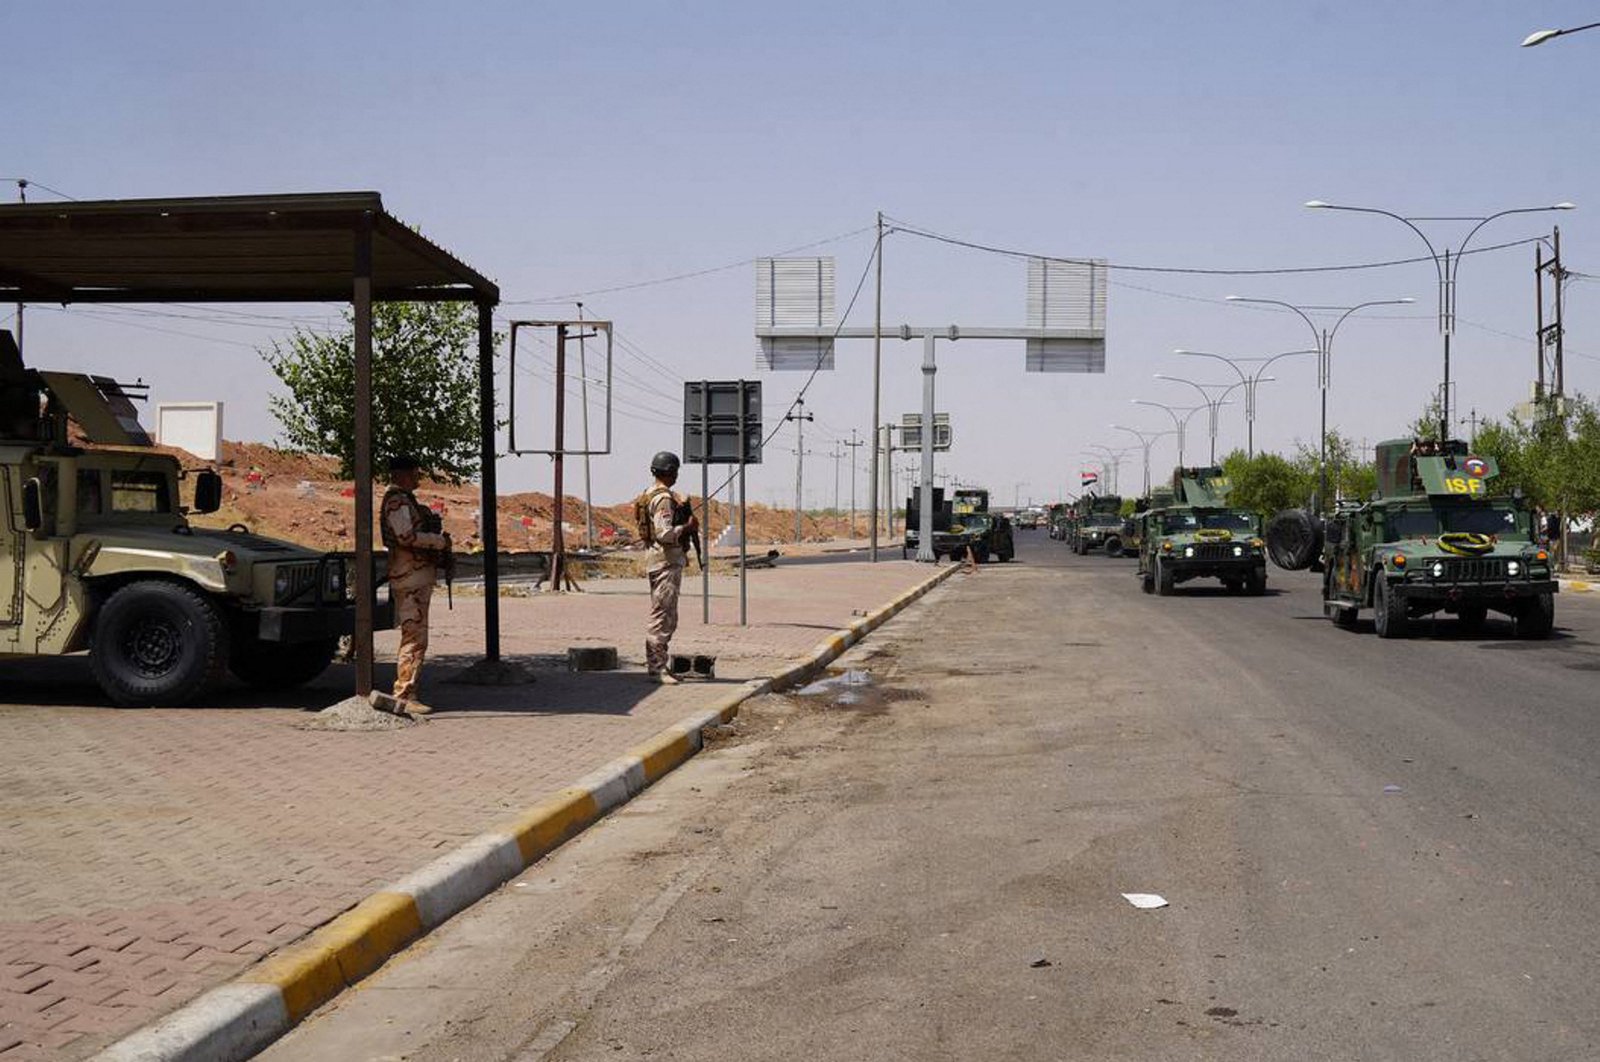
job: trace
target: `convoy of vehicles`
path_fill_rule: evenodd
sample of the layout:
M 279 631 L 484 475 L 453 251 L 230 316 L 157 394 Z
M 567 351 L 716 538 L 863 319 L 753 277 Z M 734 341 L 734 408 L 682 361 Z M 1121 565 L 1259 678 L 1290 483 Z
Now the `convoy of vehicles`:
M 230 671 L 252 687 L 282 689 L 312 680 L 331 663 L 340 636 L 353 631 L 354 614 L 348 558 L 254 535 L 238 524 L 225 531 L 196 529 L 187 516 L 219 509 L 223 481 L 214 470 L 185 470 L 175 457 L 151 448 L 124 387 L 107 378 L 26 369 L 9 332 L 0 331 L 0 601 L 0 658 L 51 656 L 87 651 L 94 677 L 110 699 L 121 706 L 180 705 L 201 697 Z M 69 418 L 87 442 L 69 443 Z M 190 507 L 179 502 L 184 483 L 192 483 Z M 380 603 L 379 625 L 390 626 L 387 603 Z
M 1372 608 L 1376 633 L 1383 638 L 1404 637 L 1416 619 L 1439 613 L 1454 615 L 1463 627 L 1476 631 L 1492 610 L 1510 616 L 1517 637 L 1544 638 L 1553 630 L 1556 583 L 1547 551 L 1538 546 L 1533 514 L 1517 496 L 1492 496 L 1489 485 L 1499 472 L 1495 459 L 1472 454 L 1465 443 L 1399 439 L 1377 444 L 1378 491 L 1370 501 L 1340 504 L 1309 542 L 1301 529 L 1318 526 L 1307 514 L 1291 512 L 1274 521 L 1270 533 L 1280 537 L 1273 556 L 1287 567 L 1310 567 L 1314 555 L 1322 564 L 1324 613 L 1339 627 L 1354 627 L 1360 609 Z
M 1170 493 L 1135 516 L 1138 559 L 1137 571 L 1143 592 L 1169 596 L 1178 584 L 1198 578 L 1216 578 L 1231 592 L 1264 593 L 1266 585 L 1266 559 L 1259 515 L 1250 510 L 1226 505 L 1230 486 L 1221 468 L 1213 467 L 1175 468 Z

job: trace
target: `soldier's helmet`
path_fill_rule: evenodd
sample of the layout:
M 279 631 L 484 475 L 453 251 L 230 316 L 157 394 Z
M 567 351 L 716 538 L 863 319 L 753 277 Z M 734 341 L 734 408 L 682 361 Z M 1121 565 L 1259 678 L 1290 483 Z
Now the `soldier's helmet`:
M 677 454 L 667 451 L 657 453 L 652 459 L 650 467 L 651 474 L 659 476 L 666 475 L 677 475 L 681 463 Z

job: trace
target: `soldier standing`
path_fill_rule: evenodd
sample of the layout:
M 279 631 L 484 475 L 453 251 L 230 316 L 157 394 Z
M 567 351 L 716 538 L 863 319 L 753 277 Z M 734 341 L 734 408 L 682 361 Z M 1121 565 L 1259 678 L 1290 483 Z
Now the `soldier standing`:
M 387 551 L 390 592 L 400 636 L 393 696 L 409 714 L 425 714 L 432 709 L 416 699 L 417 686 L 428 643 L 430 602 L 440 567 L 452 548 L 450 536 L 442 532 L 437 515 L 420 504 L 413 493 L 420 482 L 420 465 L 415 458 L 404 454 L 388 461 L 391 485 L 383 497 L 380 522 L 382 539 Z
M 678 522 L 681 504 L 671 490 L 677 479 L 680 465 L 678 455 L 660 451 L 652 460 L 650 469 L 655 482 L 640 500 L 643 530 L 647 530 L 649 550 L 647 571 L 651 598 L 651 608 L 646 637 L 646 658 L 648 677 L 663 684 L 677 684 L 679 680 L 670 671 L 669 641 L 677 628 L 679 599 L 682 575 L 687 562 L 685 542 L 698 528 L 698 521 L 690 509 L 682 523 Z

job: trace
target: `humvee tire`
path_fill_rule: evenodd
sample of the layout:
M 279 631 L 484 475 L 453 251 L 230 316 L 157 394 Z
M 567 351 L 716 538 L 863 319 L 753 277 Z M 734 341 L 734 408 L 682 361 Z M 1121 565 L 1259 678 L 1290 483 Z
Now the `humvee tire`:
M 1106 557 L 1117 557 L 1121 555 L 1122 551 L 1122 542 L 1119 536 L 1112 535 L 1106 539 L 1103 546 Z
M 1260 596 L 1265 593 L 1267 581 L 1264 572 L 1253 568 L 1244 580 L 1244 592 L 1250 596 Z
M 286 690 L 296 688 L 318 677 L 330 666 L 338 648 L 338 640 L 334 638 L 291 644 L 251 640 L 237 642 L 233 645 L 229 667 L 235 677 L 253 688 L 263 690 Z
M 1354 630 L 1358 624 L 1359 610 L 1356 606 L 1344 605 L 1325 605 L 1325 610 L 1332 623 L 1339 628 L 1347 630 Z
M 1390 589 L 1388 581 L 1379 573 L 1377 577 L 1374 596 L 1374 615 L 1376 632 L 1380 638 L 1403 638 L 1408 632 L 1409 620 L 1403 598 L 1396 594 Z
M 1534 639 L 1547 637 L 1553 629 L 1554 611 L 1553 594 L 1543 593 L 1528 599 L 1513 617 L 1514 628 L 1517 637 L 1523 639 Z
M 219 682 L 227 668 L 229 645 L 228 629 L 216 607 L 201 592 L 180 583 L 155 579 L 129 583 L 112 594 L 100 611 L 91 640 L 89 658 L 94 677 L 115 704 L 124 707 L 179 705 L 192 701 Z
M 1170 567 L 1161 557 L 1155 559 L 1155 572 L 1156 592 L 1158 596 L 1169 596 L 1173 594 L 1175 589 L 1174 573 Z

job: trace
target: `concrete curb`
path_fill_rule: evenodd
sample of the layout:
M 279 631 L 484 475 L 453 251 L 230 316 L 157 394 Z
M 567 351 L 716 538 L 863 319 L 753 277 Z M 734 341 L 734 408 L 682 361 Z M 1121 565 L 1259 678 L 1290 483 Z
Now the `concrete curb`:
M 239 1062 L 259 1052 L 322 1005 L 381 966 L 410 943 L 485 896 L 692 757 L 701 749 L 703 728 L 732 720 L 746 699 L 803 682 L 960 569 L 953 564 L 826 639 L 780 675 L 746 682 L 730 690 L 716 706 L 688 717 L 508 821 L 361 901 L 299 942 L 270 955 L 235 980 L 207 992 L 172 1013 L 118 1041 L 94 1057 L 94 1062 Z

